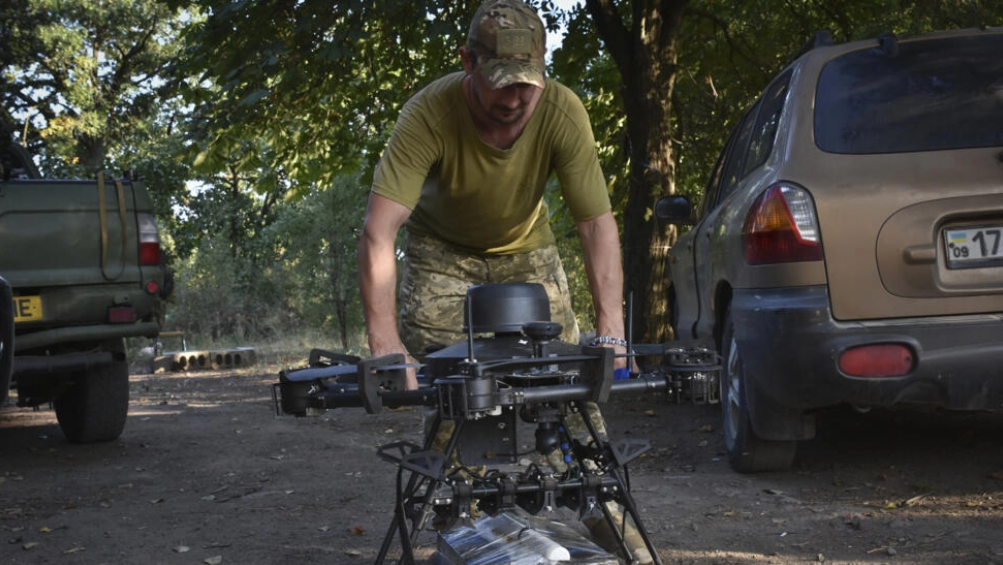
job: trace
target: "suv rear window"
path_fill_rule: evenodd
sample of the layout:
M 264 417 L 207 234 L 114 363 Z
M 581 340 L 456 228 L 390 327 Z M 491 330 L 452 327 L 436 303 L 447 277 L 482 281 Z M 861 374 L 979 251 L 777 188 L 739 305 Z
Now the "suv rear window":
M 814 119 L 816 145 L 825 152 L 860 154 L 926 151 L 981 147 L 1003 146 L 1003 34 L 994 34 L 915 41 L 902 41 L 888 49 L 876 48 L 848 53 L 827 63 L 819 76 Z

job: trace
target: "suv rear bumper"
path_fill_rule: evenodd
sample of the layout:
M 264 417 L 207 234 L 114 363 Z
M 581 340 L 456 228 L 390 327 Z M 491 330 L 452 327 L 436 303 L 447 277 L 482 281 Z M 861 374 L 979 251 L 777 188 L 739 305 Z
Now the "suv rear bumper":
M 796 288 L 735 290 L 731 310 L 735 325 L 735 334 L 747 373 L 759 392 L 783 407 L 806 410 L 847 403 L 863 406 L 889 406 L 897 404 L 924 404 L 959 410 L 1000 410 L 1003 406 L 1003 314 L 954 316 L 941 318 L 918 318 L 860 322 L 840 322 L 832 318 L 826 286 Z M 888 342 L 906 344 L 914 350 L 916 363 L 911 374 L 892 378 L 859 378 L 844 375 L 838 367 L 839 356 L 847 347 Z

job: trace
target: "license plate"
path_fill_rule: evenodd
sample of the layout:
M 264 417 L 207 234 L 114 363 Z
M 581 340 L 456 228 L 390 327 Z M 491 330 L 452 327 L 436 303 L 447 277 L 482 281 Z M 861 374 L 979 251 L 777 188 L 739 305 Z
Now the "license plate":
M 960 268 L 984 266 L 988 264 L 1003 263 L 1003 226 L 989 226 L 945 229 L 944 234 L 946 247 L 947 264 L 949 268 Z
M 14 315 L 15 323 L 35 321 L 43 320 L 42 299 L 38 296 L 14 296 Z

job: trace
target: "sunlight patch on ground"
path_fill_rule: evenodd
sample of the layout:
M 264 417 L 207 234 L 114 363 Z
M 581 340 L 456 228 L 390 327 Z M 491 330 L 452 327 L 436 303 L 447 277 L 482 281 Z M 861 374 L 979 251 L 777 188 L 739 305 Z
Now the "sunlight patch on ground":
M 185 408 L 206 409 L 219 408 L 222 403 L 218 402 L 207 402 L 189 401 L 185 401 Z
M 128 414 L 129 418 L 145 418 L 157 416 L 176 416 L 181 414 L 183 410 L 175 410 L 153 409 L 146 409 L 130 407 Z
M 998 488 L 985 491 L 978 494 L 969 493 L 959 494 L 941 494 L 933 493 L 917 496 L 904 500 L 879 500 L 864 502 L 864 506 L 880 509 L 884 516 L 893 516 L 896 511 L 908 507 L 912 517 L 933 517 L 947 514 L 958 517 L 980 518 L 986 510 L 997 510 L 1003 507 L 1003 483 Z
M 721 564 L 736 565 L 757 565 L 803 563 L 807 562 L 824 563 L 828 565 L 858 565 L 862 563 L 885 563 L 890 558 L 888 547 L 880 546 L 870 550 L 860 549 L 860 555 L 848 558 L 835 558 L 829 555 L 819 554 L 809 555 L 799 552 L 765 554 L 753 552 L 693 550 L 675 550 L 661 552 L 664 563 L 666 554 L 671 555 L 671 561 L 696 565 L 717 565 Z M 941 552 L 924 551 L 921 556 L 909 552 L 908 561 L 902 561 L 914 565 L 939 565 L 952 562 L 950 557 Z M 894 549 L 892 555 L 897 555 Z
M 4 406 L 0 415 L 0 429 L 7 428 L 54 425 L 56 422 L 55 412 L 49 410 L 34 410 L 30 408 L 16 408 Z

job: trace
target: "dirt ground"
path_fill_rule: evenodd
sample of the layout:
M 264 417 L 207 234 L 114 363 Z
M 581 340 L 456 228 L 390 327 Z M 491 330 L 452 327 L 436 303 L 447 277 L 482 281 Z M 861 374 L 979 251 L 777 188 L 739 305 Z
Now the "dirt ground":
M 420 412 L 410 409 L 374 415 L 344 408 L 312 419 L 274 418 L 270 389 L 280 365 L 260 365 L 237 372 L 201 372 L 133 375 L 130 417 L 120 440 L 97 445 L 66 444 L 50 411 L 35 412 L 7 405 L 0 413 L 0 564 L 372 564 L 389 522 L 396 468 L 375 456 L 376 446 L 400 439 L 420 441 Z M 648 438 L 653 449 L 630 469 L 633 489 L 663 562 L 675 564 L 783 564 L 792 563 L 1003 564 L 1003 416 L 982 414 L 957 415 L 833 412 L 822 415 L 819 438 L 802 445 L 793 471 L 746 476 L 731 472 L 724 457 L 716 406 L 675 406 L 653 396 L 614 400 L 605 410 L 612 434 Z

